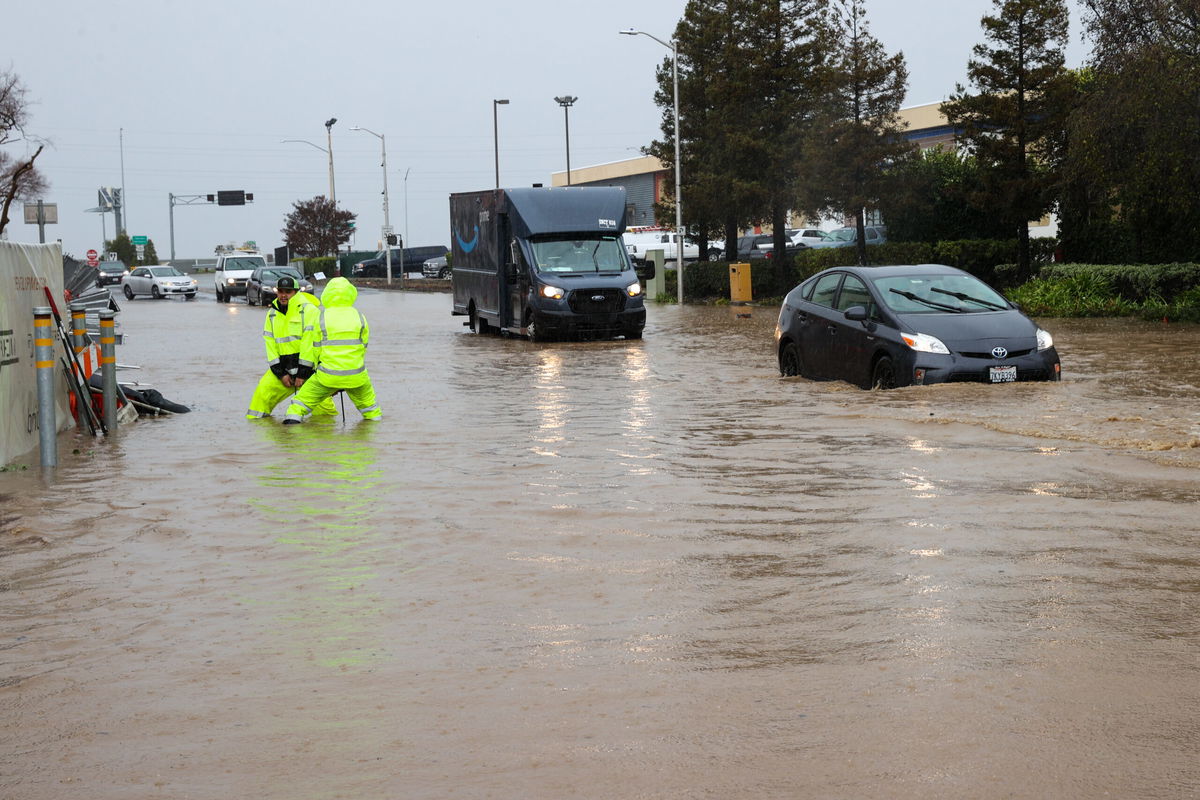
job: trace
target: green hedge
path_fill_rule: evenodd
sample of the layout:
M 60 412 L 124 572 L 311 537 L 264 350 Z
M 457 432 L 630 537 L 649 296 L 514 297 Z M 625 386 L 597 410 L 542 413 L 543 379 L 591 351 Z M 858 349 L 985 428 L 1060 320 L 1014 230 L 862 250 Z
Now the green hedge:
M 867 260 L 869 265 L 890 265 L 936 263 L 960 268 L 988 282 L 1003 286 L 1010 285 L 1016 271 L 1002 272 L 1004 265 L 1017 259 L 1017 241 L 960 240 L 932 243 L 891 242 L 867 247 Z M 856 247 L 840 248 L 811 248 L 795 254 L 790 264 L 779 267 L 772 258 L 750 261 L 753 297 L 760 300 L 780 298 L 802 281 L 827 268 L 857 265 Z M 729 297 L 729 262 L 698 262 L 686 266 L 685 299 L 706 300 Z M 1048 261 L 1053 257 L 1055 239 L 1036 239 L 1031 241 L 1031 255 L 1036 263 Z M 667 295 L 676 296 L 674 270 L 666 270 Z
M 1081 317 L 1138 316 L 1146 319 L 1200 322 L 1200 264 L 1126 265 L 1048 264 L 1042 267 L 1038 277 L 1008 292 L 1008 296 L 1028 313 L 1037 316 Z
M 1072 264 L 1046 264 L 1041 269 L 1037 277 L 1047 280 L 1065 280 L 1081 274 L 1099 276 L 1108 282 L 1117 295 L 1125 299 L 1140 302 L 1169 299 L 1200 286 L 1200 264 L 1192 263 L 1108 265 Z

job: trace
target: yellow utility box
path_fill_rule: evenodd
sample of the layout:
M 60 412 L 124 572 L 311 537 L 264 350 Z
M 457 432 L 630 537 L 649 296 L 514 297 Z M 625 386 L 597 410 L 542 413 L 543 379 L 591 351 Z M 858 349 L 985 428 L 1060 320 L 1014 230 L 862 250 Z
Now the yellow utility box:
M 750 263 L 730 263 L 729 268 L 730 290 L 730 300 L 734 303 L 748 303 L 752 301 L 751 269 Z

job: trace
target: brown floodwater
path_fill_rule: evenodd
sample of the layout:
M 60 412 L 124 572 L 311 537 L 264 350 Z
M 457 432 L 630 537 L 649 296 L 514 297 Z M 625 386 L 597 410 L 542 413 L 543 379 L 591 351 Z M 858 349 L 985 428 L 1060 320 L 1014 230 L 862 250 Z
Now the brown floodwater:
M 345 417 L 290 427 L 242 418 L 262 366 L 262 309 L 199 301 L 122 301 L 120 362 L 193 413 L 138 421 L 108 440 L 63 434 L 57 469 L 0 472 L 0 796 L 25 800 L 167 798 L 1046 798 L 1183 798 L 1200 794 L 1200 327 L 1121 321 L 1046 320 L 1065 364 L 1061 384 L 945 385 L 881 392 L 779 377 L 771 347 L 776 308 L 652 306 L 644 341 L 542 344 L 473 335 L 449 314 L 448 295 L 362 291 L 358 305 L 373 325 L 368 363 L 386 417 L 371 425 L 348 404 Z

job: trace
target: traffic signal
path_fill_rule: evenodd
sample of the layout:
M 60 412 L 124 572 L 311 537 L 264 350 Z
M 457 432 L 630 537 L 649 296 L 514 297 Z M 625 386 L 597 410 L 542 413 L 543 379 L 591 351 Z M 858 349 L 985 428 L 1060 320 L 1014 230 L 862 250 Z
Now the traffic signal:
M 247 197 L 243 190 L 229 190 L 227 191 L 218 191 L 217 196 L 217 204 L 222 206 L 239 205 L 245 205 Z

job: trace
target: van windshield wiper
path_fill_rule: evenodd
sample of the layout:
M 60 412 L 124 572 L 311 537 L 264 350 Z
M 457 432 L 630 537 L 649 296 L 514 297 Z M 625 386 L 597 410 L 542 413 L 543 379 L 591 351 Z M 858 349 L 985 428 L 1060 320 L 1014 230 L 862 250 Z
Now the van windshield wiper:
M 920 296 L 907 291 L 891 288 L 889 291 L 911 300 L 924 304 L 931 307 L 956 313 L 962 313 L 963 309 L 958 307 L 940 303 Z
M 946 290 L 935 287 L 931 287 L 931 291 L 951 296 L 957 299 L 968 302 L 972 302 L 993 310 L 1002 310 L 1006 308 L 993 302 L 974 297 L 964 293 Z

